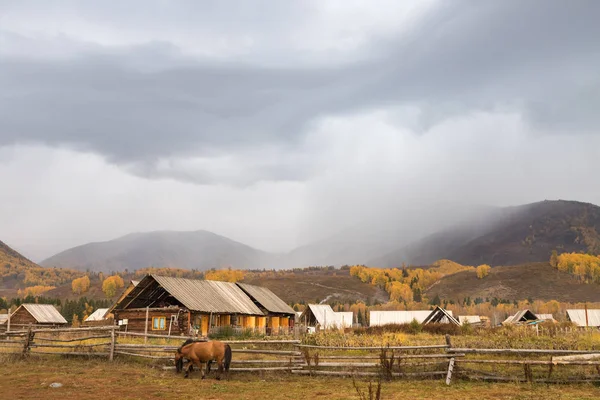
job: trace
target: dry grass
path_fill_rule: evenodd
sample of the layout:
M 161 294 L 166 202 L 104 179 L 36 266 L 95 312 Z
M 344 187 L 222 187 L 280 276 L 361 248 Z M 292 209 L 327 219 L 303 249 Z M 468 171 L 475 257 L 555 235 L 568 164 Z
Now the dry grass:
M 122 362 L 88 361 L 60 359 L 31 360 L 26 362 L 16 361 L 0 363 L 0 381 L 3 399 L 92 399 L 180 399 L 184 398 L 205 399 L 320 399 L 359 399 L 350 379 L 301 377 L 286 374 L 270 375 L 232 374 L 227 381 L 217 381 L 212 377 L 202 381 L 197 376 L 187 380 L 171 371 L 165 371 L 147 366 Z M 382 399 L 517 399 L 595 399 L 600 397 L 600 388 L 590 385 L 564 385 L 492 384 L 460 382 L 448 387 L 440 380 L 426 381 L 396 381 L 382 384 Z M 54 381 L 64 384 L 61 388 L 49 388 Z M 359 380 L 358 385 L 363 388 L 369 386 L 367 382 Z

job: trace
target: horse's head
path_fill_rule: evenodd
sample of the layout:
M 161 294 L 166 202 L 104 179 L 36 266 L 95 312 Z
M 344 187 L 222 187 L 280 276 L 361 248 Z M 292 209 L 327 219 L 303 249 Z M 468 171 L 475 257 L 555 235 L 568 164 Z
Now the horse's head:
M 184 357 L 179 348 L 176 352 L 175 359 L 176 372 L 179 373 L 182 371 L 183 367 L 183 363 Z

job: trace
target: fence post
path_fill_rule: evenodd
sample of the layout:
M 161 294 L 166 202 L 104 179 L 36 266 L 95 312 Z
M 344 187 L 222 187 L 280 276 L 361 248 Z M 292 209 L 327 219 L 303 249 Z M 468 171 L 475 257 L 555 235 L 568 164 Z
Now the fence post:
M 446 380 L 446 385 L 450 385 L 451 383 L 452 376 L 455 359 L 453 356 L 449 361 L 448 370 Z
M 148 343 L 147 342 L 148 325 L 149 313 L 149 307 L 146 307 L 145 327 L 144 336 L 144 344 Z
M 113 362 L 114 357 L 115 343 L 116 339 L 115 334 L 115 327 L 113 327 L 111 331 L 111 342 L 109 356 L 109 361 Z
M 525 377 L 527 382 L 532 382 L 533 380 L 532 372 L 530 364 L 524 364 L 524 371 Z
M 33 339 L 32 325 L 30 323 L 27 334 L 26 336 L 22 353 L 22 358 L 23 358 L 27 357 L 30 349 L 31 342 Z

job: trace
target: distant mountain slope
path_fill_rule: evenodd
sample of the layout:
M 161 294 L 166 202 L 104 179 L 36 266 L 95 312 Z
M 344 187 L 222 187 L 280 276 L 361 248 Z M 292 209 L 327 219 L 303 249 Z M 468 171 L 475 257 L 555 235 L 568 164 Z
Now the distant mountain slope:
M 499 210 L 494 207 L 478 205 L 471 205 L 467 206 L 448 202 L 424 204 L 413 210 L 401 209 L 394 215 L 388 215 L 383 219 L 367 221 L 354 227 L 345 229 L 326 239 L 313 242 L 295 249 L 282 258 L 282 266 L 289 268 L 313 265 L 332 265 L 336 266 L 361 264 L 378 265 L 371 262 L 397 249 L 402 249 L 408 244 L 417 239 L 449 227 L 454 227 L 466 221 L 486 221 Z
M 574 277 L 551 267 L 549 263 L 545 262 L 493 268 L 485 278 L 478 279 L 474 271 L 461 272 L 444 277 L 426 291 L 426 296 L 432 300 L 437 294 L 441 299 L 452 300 L 462 300 L 469 296 L 473 302 L 476 298 L 489 299 L 494 298 L 512 300 L 520 300 L 529 299 L 546 301 L 553 300 L 564 302 L 595 302 L 600 301 L 600 287 L 596 284 L 586 284 L 581 282 Z
M 600 206 L 572 201 L 545 201 L 526 205 L 502 209 L 477 222 L 457 226 L 419 240 L 411 245 L 400 248 L 382 257 L 372 260 L 371 265 L 386 266 L 397 266 L 404 262 L 420 265 L 429 264 L 438 259 L 446 258 L 467 265 L 489 264 L 493 266 L 519 264 L 533 262 L 547 261 L 553 249 L 562 252 L 590 251 L 596 254 L 600 253 Z
M 40 267 L 1 241 L 0 242 L 0 265 L 4 266 L 8 264 L 16 266 L 27 267 Z
M 151 266 L 158 267 L 168 267 L 205 270 L 213 268 L 228 267 L 242 269 L 271 267 L 274 263 L 275 256 L 213 233 L 206 231 L 183 232 L 169 231 L 158 231 L 154 232 L 130 234 L 114 240 L 87 244 L 64 251 L 43 261 L 41 265 L 49 267 L 64 267 L 77 269 L 107 272 L 128 270 L 132 271 L 137 269 Z
M 58 268 L 49 270 L 38 265 L 28 259 L 4 243 L 0 241 L 0 296 L 5 296 L 7 297 L 16 295 L 17 289 L 34 286 L 55 286 L 71 282 L 71 280 L 82 275 L 80 272 L 71 270 Z

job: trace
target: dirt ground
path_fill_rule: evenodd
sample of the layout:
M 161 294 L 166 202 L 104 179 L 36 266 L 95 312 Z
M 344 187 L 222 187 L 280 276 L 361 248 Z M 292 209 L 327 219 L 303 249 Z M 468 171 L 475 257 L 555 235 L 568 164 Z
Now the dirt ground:
M 11 361 L 0 363 L 0 399 L 42 399 L 46 400 L 95 399 L 101 400 L 120 399 L 284 399 L 359 399 L 351 379 L 333 378 L 320 378 L 282 374 L 256 375 L 232 373 L 228 380 L 216 381 L 213 375 L 202 381 L 196 373 L 188 380 L 172 371 L 167 371 L 142 364 L 119 362 L 67 360 L 48 360 Z M 494 399 L 600 399 L 600 387 L 589 384 L 567 385 L 543 385 L 457 382 L 448 388 L 441 379 L 426 381 L 396 381 L 383 384 L 382 399 L 475 399 L 479 400 Z M 61 388 L 51 388 L 50 384 L 56 382 L 63 384 Z M 367 381 L 356 382 L 362 389 L 366 389 Z

